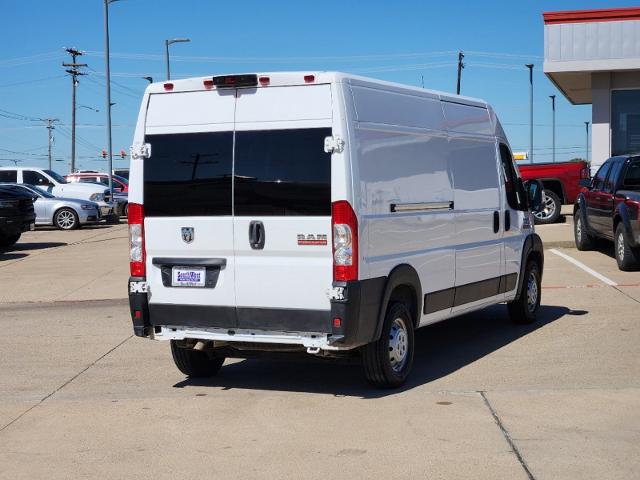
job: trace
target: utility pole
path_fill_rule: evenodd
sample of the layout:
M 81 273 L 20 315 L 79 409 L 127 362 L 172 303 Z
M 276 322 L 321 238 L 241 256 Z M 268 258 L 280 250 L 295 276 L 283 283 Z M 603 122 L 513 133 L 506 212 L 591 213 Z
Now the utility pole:
M 48 169 L 52 171 L 52 155 L 53 133 L 54 128 L 55 130 L 54 122 L 59 121 L 58 119 L 46 118 L 48 119 L 43 119 L 47 122 L 48 136 Z
M 83 54 L 75 48 L 66 48 L 65 50 L 72 56 L 72 63 L 63 63 L 62 66 L 71 68 L 66 69 L 66 72 L 70 74 L 72 78 L 72 118 L 71 141 L 71 168 L 70 166 L 71 173 L 75 172 L 75 161 L 76 157 L 75 152 L 75 140 L 76 118 L 76 91 L 78 83 L 77 77 L 86 74 L 77 69 L 88 66 L 85 63 L 76 63 L 76 58 Z
M 462 51 L 459 51 L 458 56 L 457 77 L 457 87 L 456 91 L 457 95 L 460 95 L 461 87 L 461 78 L 462 70 L 465 66 L 463 62 L 464 55 Z
M 589 126 L 590 122 L 589 121 L 585 121 L 586 133 L 586 161 L 589 162 Z
M 530 163 L 533 163 L 533 103 L 533 72 L 534 64 L 527 64 L 525 65 L 529 70 L 530 90 L 530 96 L 529 94 L 530 100 L 530 148 L 529 155 Z
M 549 96 L 552 101 L 552 160 L 555 164 L 556 160 L 556 137 L 555 114 L 555 103 L 556 95 L 551 95 Z

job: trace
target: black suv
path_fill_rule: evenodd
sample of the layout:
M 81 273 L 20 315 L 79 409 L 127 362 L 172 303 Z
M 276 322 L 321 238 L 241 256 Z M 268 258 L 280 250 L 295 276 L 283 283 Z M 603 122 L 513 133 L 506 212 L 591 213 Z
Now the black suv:
M 33 203 L 33 199 L 29 194 L 21 192 L 9 186 L 0 186 L 0 248 L 8 247 L 16 243 L 23 232 L 34 228 L 35 216 Z

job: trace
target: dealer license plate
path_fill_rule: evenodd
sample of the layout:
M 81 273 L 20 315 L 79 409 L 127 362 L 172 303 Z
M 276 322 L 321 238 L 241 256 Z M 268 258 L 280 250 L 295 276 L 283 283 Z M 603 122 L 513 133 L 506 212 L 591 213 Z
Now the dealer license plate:
M 172 286 L 189 287 L 205 287 L 206 267 L 188 267 L 174 266 L 172 269 Z

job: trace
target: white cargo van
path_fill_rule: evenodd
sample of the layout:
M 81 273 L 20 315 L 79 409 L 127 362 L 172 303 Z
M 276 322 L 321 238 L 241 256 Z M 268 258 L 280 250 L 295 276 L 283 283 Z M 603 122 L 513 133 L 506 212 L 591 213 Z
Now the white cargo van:
M 543 253 L 541 240 L 535 233 L 529 206 L 540 204 L 540 183 L 522 184 L 502 127 L 490 106 L 483 101 L 339 73 L 282 72 L 187 79 L 149 85 L 142 101 L 131 154 L 129 205 L 131 276 L 128 286 L 135 335 L 170 341 L 175 365 L 188 376 L 215 375 L 227 357 L 240 357 L 260 351 L 302 351 L 323 356 L 361 355 L 368 380 L 378 386 L 398 386 L 406 379 L 414 360 L 414 329 L 504 301 L 514 322 L 533 322 L 540 302 Z

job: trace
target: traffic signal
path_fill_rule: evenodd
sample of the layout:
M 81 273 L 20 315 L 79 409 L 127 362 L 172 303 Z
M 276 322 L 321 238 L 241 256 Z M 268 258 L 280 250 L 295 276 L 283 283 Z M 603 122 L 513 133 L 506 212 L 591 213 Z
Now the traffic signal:
M 102 158 L 106 158 L 107 154 L 106 150 L 104 148 L 101 153 Z
M 124 149 L 121 149 L 120 154 L 121 158 L 124 159 L 127 155 Z

